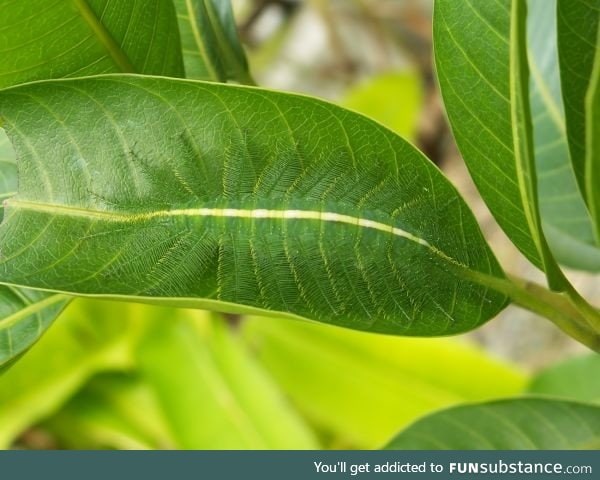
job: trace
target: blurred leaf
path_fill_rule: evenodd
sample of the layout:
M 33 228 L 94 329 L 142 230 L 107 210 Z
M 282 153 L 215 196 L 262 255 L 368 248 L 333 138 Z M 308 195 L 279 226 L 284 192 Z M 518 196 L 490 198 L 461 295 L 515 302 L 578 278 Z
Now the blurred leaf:
M 590 217 L 576 181 L 571 162 L 567 140 L 558 64 L 556 21 L 556 0 L 529 0 L 528 30 L 529 38 L 531 78 L 531 99 L 540 208 L 545 232 L 552 251 L 560 262 L 570 267 L 588 270 L 600 270 L 600 249 L 595 246 L 594 233 Z
M 277 27 L 274 32 L 270 32 L 267 38 L 261 38 L 260 43 L 247 50 L 247 55 L 249 63 L 252 67 L 252 72 L 259 76 L 264 75 L 268 75 L 271 70 L 289 44 L 290 39 L 296 30 L 295 25 L 302 16 L 292 14 L 287 16 Z
M 419 420 L 394 438 L 385 448 L 396 450 L 522 450 L 578 450 L 589 449 L 594 450 L 600 448 L 600 406 L 579 403 L 538 398 L 524 398 L 502 400 L 486 403 L 454 407 L 431 415 Z
M 305 449 L 318 447 L 314 438 L 302 421 L 286 402 L 271 380 L 255 362 L 235 335 L 230 332 L 224 322 L 217 320 L 209 321 L 207 313 L 193 312 L 180 312 L 180 319 L 158 324 L 142 345 L 140 359 L 143 377 L 154 391 L 179 448 L 196 449 Z
M 248 64 L 245 53 L 241 45 L 230 0 L 174 0 L 177 14 L 183 50 L 183 55 L 187 78 L 225 82 L 230 79 L 243 84 L 255 84 L 250 75 Z
M 78 300 L 69 307 L 62 317 L 34 347 L 15 365 L 0 377 L 0 448 L 5 448 L 21 433 L 32 424 L 55 412 L 69 398 L 95 373 L 106 370 L 131 368 L 133 361 L 133 344 L 140 327 L 138 319 L 128 317 L 125 309 L 116 310 L 113 303 Z
M 423 102 L 423 89 L 420 78 L 417 72 L 403 71 L 379 75 L 350 89 L 340 104 L 344 106 L 373 118 L 402 136 L 410 140 L 414 140 L 418 122 Z
M 525 0 L 508 0 L 473 2 L 469 0 L 436 0 L 434 14 L 435 61 L 442 94 L 451 125 L 459 148 L 481 195 L 502 228 L 514 244 L 531 262 L 544 271 L 552 288 L 561 290 L 566 288 L 566 281 L 549 250 L 542 229 L 539 211 L 528 90 L 529 76 L 526 51 L 526 21 Z
M 44 423 L 44 427 L 50 430 L 60 441 L 62 447 L 74 449 L 97 449 L 102 448 L 125 449 L 158 449 L 175 448 L 175 443 L 165 421 L 164 417 L 151 388 L 136 376 L 130 375 L 106 374 L 95 378 L 54 416 Z
M 600 355 L 584 355 L 567 360 L 543 370 L 534 377 L 528 388 L 528 391 L 535 394 L 544 394 L 576 400 L 594 402 L 600 402 L 600 359 Z
M 598 47 L 598 33 L 600 22 L 600 2 L 596 0 L 558 0 L 557 17 L 558 45 L 562 88 L 564 100 L 569 148 L 575 174 L 582 192 L 586 191 L 585 171 L 586 155 L 586 119 L 585 104 L 594 66 L 594 61 Z
M 22 354 L 36 342 L 70 301 L 70 298 L 64 295 L 53 294 L 24 289 L 20 289 L 8 286 L 0 286 L 0 371 L 12 361 Z
M 50 2 L 45 0 L 3 2 L 0 29 L 2 33 L 2 51 L 11 53 L 2 55 L 0 65 L 0 88 L 41 79 L 91 75 L 112 72 L 131 72 L 179 76 L 184 76 L 174 8 L 170 0 L 148 0 L 144 2 L 125 0 L 114 2 L 107 0 L 81 0 Z
M 445 406 L 466 401 L 487 399 L 519 393 L 525 386 L 525 376 L 514 368 L 491 359 L 478 349 L 462 343 L 445 339 L 413 339 L 360 333 L 320 325 L 266 318 L 250 318 L 242 325 L 244 336 L 255 349 L 260 360 L 298 407 L 317 424 L 346 443 L 359 448 L 373 448 L 379 446 L 400 428 L 424 413 Z
M 243 346 L 220 320 L 210 321 L 208 314 L 165 309 L 151 324 L 139 354 L 142 376 L 106 375 L 95 379 L 45 425 L 69 448 L 315 448 L 317 444 L 308 429 L 285 403 L 268 378 L 243 350 Z

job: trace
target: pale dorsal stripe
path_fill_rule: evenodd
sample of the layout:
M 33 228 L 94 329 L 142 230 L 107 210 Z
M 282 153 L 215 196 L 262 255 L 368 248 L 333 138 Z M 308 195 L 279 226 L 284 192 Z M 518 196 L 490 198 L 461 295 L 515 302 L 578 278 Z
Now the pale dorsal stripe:
M 348 224 L 377 230 L 402 237 L 436 251 L 438 250 L 426 241 L 402 229 L 383 223 L 371 220 L 338 213 L 296 209 L 286 210 L 255 209 L 219 208 L 196 208 L 165 210 L 133 214 L 107 211 L 93 210 L 68 206 L 33 202 L 11 199 L 4 202 L 5 207 L 22 209 L 59 215 L 100 220 L 109 222 L 130 223 L 158 218 L 179 217 L 200 217 L 262 219 L 301 220 L 312 220 Z

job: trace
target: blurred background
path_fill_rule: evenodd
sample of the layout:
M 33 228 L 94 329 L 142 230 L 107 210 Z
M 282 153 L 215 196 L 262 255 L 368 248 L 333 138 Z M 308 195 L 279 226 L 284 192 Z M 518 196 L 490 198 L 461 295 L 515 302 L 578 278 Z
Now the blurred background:
M 201 312 L 77 299 L 41 340 L 0 378 L 0 448 L 235 448 L 378 448 L 403 427 L 426 413 L 455 404 L 536 392 L 600 401 L 600 383 L 588 381 L 600 367 L 600 360 L 541 318 L 512 306 L 475 333 L 444 339 L 395 338 L 355 332 L 321 325 L 279 319 L 230 317 Z M 502 266 L 512 273 L 543 283 L 543 277 L 516 250 L 499 229 L 477 193 L 457 152 L 443 111 L 432 65 L 431 0 L 236 0 L 233 5 L 254 78 L 263 87 L 304 93 L 324 98 L 374 118 L 413 142 L 446 173 L 473 209 Z M 590 299 L 600 298 L 600 282 L 585 273 L 567 272 L 577 288 Z

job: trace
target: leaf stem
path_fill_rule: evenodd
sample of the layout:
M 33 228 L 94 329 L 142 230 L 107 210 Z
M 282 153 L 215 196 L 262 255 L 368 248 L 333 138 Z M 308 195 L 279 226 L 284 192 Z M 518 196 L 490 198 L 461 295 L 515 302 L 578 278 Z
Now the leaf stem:
M 505 279 L 494 277 L 477 272 L 472 275 L 474 280 L 498 292 L 505 294 L 514 304 L 547 318 L 563 331 L 573 338 L 584 344 L 593 350 L 600 353 L 600 312 L 577 293 L 572 286 L 567 292 L 554 292 L 534 282 L 514 276 L 509 276 Z
M 597 332 L 600 332 L 600 310 L 589 303 L 569 284 L 568 289 L 566 293 L 569 297 L 571 301 L 582 314 L 585 318 L 591 329 Z

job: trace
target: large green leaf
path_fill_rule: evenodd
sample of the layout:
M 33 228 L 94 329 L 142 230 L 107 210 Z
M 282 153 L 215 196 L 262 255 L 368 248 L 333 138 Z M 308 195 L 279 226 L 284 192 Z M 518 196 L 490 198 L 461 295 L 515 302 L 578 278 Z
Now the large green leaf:
M 210 449 L 310 449 L 318 446 L 311 433 L 297 414 L 293 411 L 272 381 L 249 354 L 223 321 L 219 318 L 207 323 L 207 313 L 191 312 L 179 312 L 180 318 L 160 323 L 142 344 L 140 356 L 141 372 L 155 394 L 167 424 L 172 433 L 178 448 Z
M 0 286 L 0 372 L 38 340 L 69 301 L 67 296 L 46 293 L 6 286 Z M 3 130 L 0 129 L 0 220 L 3 216 L 3 204 L 4 200 L 14 195 L 17 189 L 17 171 L 14 152 Z
M 569 359 L 565 361 L 547 368 L 538 373 L 532 380 L 528 388 L 531 393 L 562 397 L 576 400 L 594 402 L 600 402 L 600 383 L 598 379 L 600 376 L 600 355 L 593 354 L 591 355 L 585 355 Z
M 3 215 L 3 206 L 2 202 L 16 193 L 17 189 L 17 171 L 15 155 L 11 145 L 6 135 L 2 129 L 0 129 L 0 220 Z
M 46 293 L 6 286 L 0 286 L 0 372 L 35 342 L 52 323 L 56 317 L 68 302 L 67 296 Z M 14 152 L 3 130 L 0 129 L 0 220 L 3 216 L 3 204 L 4 200 L 14 195 L 17 189 L 17 171 Z
M 130 0 L 76 0 L 53 2 L 42 0 L 31 0 L 26 2 L 4 2 L 1 7 L 0 24 L 0 87 L 41 79 L 80 76 L 110 72 L 131 71 L 177 76 L 184 74 L 174 8 L 169 0 L 151 0 L 143 3 Z M 27 349 L 51 324 L 68 300 L 62 297 L 29 292 L 24 290 L 0 287 L 0 367 Z M 4 132 L 0 128 L 0 204 L 17 191 L 17 169 L 14 152 Z M 3 213 L 0 205 L 0 218 Z
M 428 449 L 475 450 L 563 450 L 600 449 L 600 406 L 588 404 L 537 398 L 524 398 L 503 400 L 487 403 L 455 407 L 433 414 L 418 421 L 394 438 L 386 448 L 402 450 Z
M 0 278 L 6 283 L 81 294 L 124 296 L 131 299 L 234 312 L 276 312 L 364 330 L 411 335 L 450 334 L 472 329 L 494 316 L 506 304 L 505 298 L 478 283 L 502 274 L 473 217 L 455 189 L 426 158 L 398 136 L 366 118 L 316 99 L 243 87 L 138 76 L 107 76 L 94 78 L 44 82 L 7 89 L 0 93 L 0 110 L 18 153 L 22 171 L 18 195 L 6 202 L 6 218 L 0 230 Z
M 588 91 L 586 94 L 586 132 L 585 187 L 588 203 L 592 217 L 595 223 L 595 231 L 597 243 L 600 245 L 600 27 L 597 35 L 594 65 Z M 597 2 L 597 9 L 596 13 L 600 16 L 600 2 Z
M 471 174 L 482 196 L 500 225 L 513 242 L 530 261 L 546 272 L 551 286 L 560 289 L 564 288 L 564 279 L 549 250 L 541 226 L 538 203 L 528 87 L 529 76 L 526 49 L 526 5 L 524 0 L 508 0 L 475 2 L 471 0 L 436 0 L 434 18 L 435 61 L 442 94 L 456 140 Z
M 0 377 L 0 448 L 6 448 L 21 433 L 33 424 L 58 410 L 64 402 L 83 386 L 91 376 L 99 371 L 130 368 L 133 364 L 134 347 L 140 326 L 139 319 L 126 315 L 124 308 L 122 317 L 114 315 L 114 305 L 107 302 L 94 302 L 78 300 L 67 309 L 63 316 L 46 335 L 9 370 Z
M 415 339 L 369 334 L 305 322 L 286 321 L 262 318 L 248 318 L 242 325 L 244 337 L 255 348 L 258 358 L 299 408 L 333 440 L 331 447 L 376 448 L 409 422 L 430 411 L 454 404 L 518 394 L 525 388 L 526 377 L 515 368 L 495 360 L 473 346 L 449 339 Z
M 568 266 L 589 270 L 600 270 L 600 250 L 595 244 L 592 223 L 574 175 L 568 147 L 559 73 L 556 35 L 556 0 L 529 0 L 528 33 L 528 41 L 530 50 L 531 86 L 531 102 L 534 132 L 536 165 L 538 174 L 538 192 L 542 219 L 550 247 L 558 260 Z
M 183 76 L 183 70 L 176 16 L 172 2 L 168 0 L 149 0 L 142 2 L 131 0 L 61 0 L 55 3 L 45 0 L 4 1 L 0 18 L 0 88 L 46 78 L 78 77 L 109 72 L 131 72 Z
M 231 5 L 230 0 L 174 0 L 178 18 L 186 73 L 187 78 L 225 82 L 230 79 L 243 84 L 253 84 L 244 50 L 241 45 Z
M 598 31 L 600 23 L 600 0 L 558 0 L 557 7 L 557 19 L 558 47 L 562 87 L 566 117 L 566 123 L 570 153 L 576 177 L 582 192 L 586 191 L 585 169 L 586 157 L 586 113 L 585 102 L 594 67 L 594 60 L 598 46 Z

